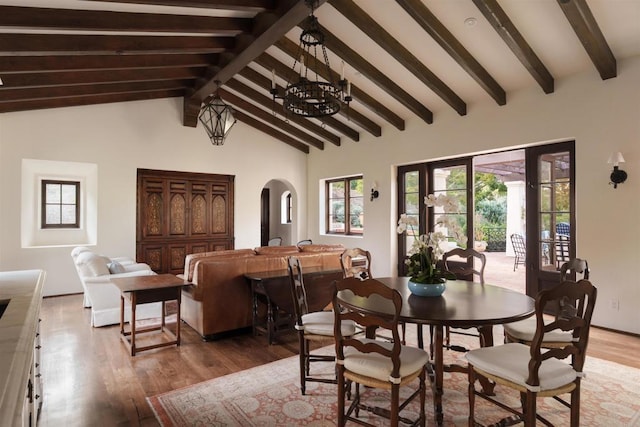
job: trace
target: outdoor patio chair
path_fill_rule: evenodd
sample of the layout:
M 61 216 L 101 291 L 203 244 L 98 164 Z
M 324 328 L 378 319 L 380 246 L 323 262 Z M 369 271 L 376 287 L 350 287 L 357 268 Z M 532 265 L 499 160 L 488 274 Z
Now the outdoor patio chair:
M 510 236 L 512 244 L 513 249 L 515 254 L 514 262 L 514 266 L 513 270 L 515 271 L 518 265 L 525 265 L 526 255 L 526 248 L 524 238 L 522 235 L 515 233 Z

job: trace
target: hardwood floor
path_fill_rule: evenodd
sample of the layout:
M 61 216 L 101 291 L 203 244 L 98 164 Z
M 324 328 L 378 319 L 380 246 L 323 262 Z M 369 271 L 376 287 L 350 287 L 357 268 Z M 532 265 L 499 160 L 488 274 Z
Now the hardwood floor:
M 279 344 L 268 345 L 264 336 L 255 337 L 249 334 L 206 343 L 185 323 L 182 328 L 182 343 L 180 347 L 168 347 L 142 352 L 131 358 L 119 338 L 119 326 L 92 328 L 89 321 L 90 309 L 82 309 L 82 295 L 45 298 L 41 310 L 42 360 L 44 402 L 40 418 L 40 426 L 158 426 L 153 413 L 146 401 L 147 397 L 246 369 L 297 354 L 298 342 L 295 334 L 280 336 Z M 588 354 L 592 356 L 613 361 L 640 369 L 640 338 L 592 327 Z

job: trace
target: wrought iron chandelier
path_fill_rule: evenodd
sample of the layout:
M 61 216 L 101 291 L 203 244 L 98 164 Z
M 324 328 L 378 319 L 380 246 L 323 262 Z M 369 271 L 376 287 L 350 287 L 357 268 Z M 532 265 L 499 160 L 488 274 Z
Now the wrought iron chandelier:
M 297 57 L 294 61 L 283 97 L 278 92 L 275 80 L 275 70 L 272 70 L 272 84 L 270 92 L 275 103 L 275 98 L 282 99 L 285 111 L 295 115 L 307 117 L 320 117 L 333 115 L 339 112 L 342 105 L 347 105 L 352 101 L 350 83 L 344 78 L 344 64 L 337 85 L 333 81 L 333 76 L 324 42 L 324 35 L 319 28 L 317 19 L 314 15 L 314 6 L 318 0 L 304 0 L 311 11 L 308 20 L 309 24 L 301 34 Z M 328 81 L 322 81 L 319 77 L 319 70 L 324 67 L 325 75 L 329 77 Z
M 233 109 L 228 105 L 223 102 L 218 93 L 217 88 L 214 96 L 204 107 L 199 116 L 199 120 L 203 125 L 210 139 L 212 144 L 218 146 L 223 144 L 231 129 L 236 122 Z

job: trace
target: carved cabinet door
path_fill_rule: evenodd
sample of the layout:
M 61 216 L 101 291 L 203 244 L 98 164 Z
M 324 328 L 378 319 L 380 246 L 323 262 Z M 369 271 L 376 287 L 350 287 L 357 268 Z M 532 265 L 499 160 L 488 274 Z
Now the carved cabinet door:
M 205 174 L 148 170 L 138 169 L 137 218 L 137 261 L 148 263 L 156 273 L 182 273 L 184 266 L 184 259 L 186 254 L 225 249 L 233 249 L 233 191 L 234 177 L 227 175 Z

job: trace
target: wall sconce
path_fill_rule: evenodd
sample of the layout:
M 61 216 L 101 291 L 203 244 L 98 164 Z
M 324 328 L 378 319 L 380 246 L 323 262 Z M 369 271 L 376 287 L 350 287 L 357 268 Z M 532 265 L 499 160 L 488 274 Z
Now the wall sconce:
M 377 182 L 374 182 L 371 190 L 370 201 L 374 201 L 373 200 L 378 198 L 379 197 L 379 193 L 377 189 Z
M 608 160 L 608 164 L 613 164 L 613 170 L 610 176 L 610 184 L 613 184 L 614 188 L 617 188 L 617 185 L 625 182 L 627 178 L 627 173 L 623 170 L 619 169 L 619 163 L 623 163 L 625 160 L 620 152 L 615 152 L 617 153 L 612 153 Z

